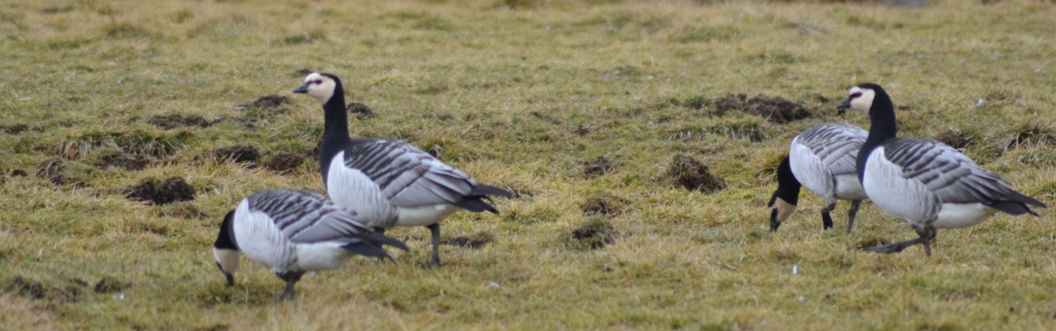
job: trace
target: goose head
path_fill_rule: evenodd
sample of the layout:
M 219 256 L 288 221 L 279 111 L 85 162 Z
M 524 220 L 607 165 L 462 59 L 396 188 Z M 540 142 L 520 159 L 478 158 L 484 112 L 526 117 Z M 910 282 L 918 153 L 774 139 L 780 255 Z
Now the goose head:
M 306 94 L 325 104 L 332 98 L 337 90 L 341 88 L 341 84 L 339 78 L 333 75 L 325 73 L 313 72 L 306 77 L 304 83 L 292 91 L 298 93 Z
M 795 177 L 790 168 L 790 159 L 786 156 L 782 161 L 777 170 L 778 188 L 773 194 L 767 206 L 767 214 L 769 218 L 770 232 L 776 231 L 782 223 L 788 219 L 795 211 L 798 198 L 801 187 L 801 183 Z
M 234 285 L 234 274 L 237 270 L 239 263 L 239 251 L 233 233 L 233 222 L 235 210 L 233 210 L 226 215 L 220 227 L 218 238 L 214 244 L 213 255 L 215 263 L 220 270 L 225 276 L 229 287 Z
M 879 85 L 871 83 L 867 83 L 852 87 L 851 87 L 848 93 L 848 98 L 842 102 L 837 107 L 839 110 L 839 114 L 844 114 L 845 110 L 849 108 L 855 110 L 863 112 L 868 114 L 873 105 L 873 103 L 876 98 L 878 92 L 885 93 Z

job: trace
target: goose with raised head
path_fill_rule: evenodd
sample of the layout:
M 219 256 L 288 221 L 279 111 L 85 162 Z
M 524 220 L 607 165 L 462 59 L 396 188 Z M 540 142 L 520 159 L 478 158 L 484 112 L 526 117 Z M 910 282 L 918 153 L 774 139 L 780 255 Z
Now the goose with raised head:
M 273 270 L 277 276 L 286 282 L 285 289 L 275 302 L 295 299 L 294 285 L 306 272 L 339 268 L 355 255 L 392 259 L 382 246 L 392 246 L 407 251 L 407 246 L 398 240 L 383 235 L 358 218 L 356 213 L 336 205 L 320 194 L 308 191 L 283 189 L 257 192 L 242 200 L 235 209 L 226 214 L 213 247 L 214 260 L 227 279 L 228 285 L 234 285 L 234 273 L 238 270 L 240 252 L 255 261 Z
M 850 233 L 862 200 L 867 198 L 855 170 L 855 163 L 858 151 L 868 135 L 867 131 L 851 124 L 822 123 L 806 130 L 795 137 L 791 142 L 788 156 L 783 159 L 777 170 L 778 187 L 771 197 L 767 210 L 770 218 L 770 230 L 775 231 L 795 210 L 801 186 L 805 186 L 811 191 L 824 198 L 827 204 L 822 208 L 821 213 L 824 229 L 829 229 L 834 225 L 830 214 L 834 209 L 838 200 L 850 200 L 851 204 L 848 214 L 846 233 Z
M 885 90 L 877 84 L 868 83 L 852 87 L 846 100 L 837 106 L 841 109 L 848 108 L 868 113 L 871 123 L 868 137 L 858 153 L 856 167 L 865 193 L 876 206 L 895 217 L 907 221 L 918 234 L 918 238 L 868 249 L 875 252 L 888 253 L 899 252 L 912 245 L 922 244 L 927 255 L 931 255 L 930 243 L 935 237 L 938 229 L 960 228 L 975 225 L 987 219 L 999 211 L 1014 215 L 1029 214 L 1039 216 L 1028 205 L 1046 208 L 1045 204 L 1011 189 L 1008 182 L 995 173 L 981 167 L 959 151 L 938 141 L 914 138 L 896 138 L 897 128 L 894 105 Z
M 350 139 L 344 92 L 340 79 L 334 75 L 316 72 L 308 75 L 301 86 L 292 92 L 306 94 L 323 103 L 325 125 L 319 159 L 322 176 L 330 196 L 337 204 L 364 214 L 374 227 L 383 229 L 395 226 L 426 226 L 432 234 L 432 254 L 428 264 L 439 267 L 440 222 L 458 210 L 498 213 L 497 209 L 491 205 L 489 196 L 512 197 L 512 193 L 497 187 L 481 184 L 461 170 L 454 168 L 416 147 L 404 142 L 378 138 Z M 380 195 L 388 204 L 360 204 L 364 194 L 371 196 Z M 347 186 L 348 178 L 367 176 L 373 185 Z M 388 217 L 391 213 L 397 217 Z

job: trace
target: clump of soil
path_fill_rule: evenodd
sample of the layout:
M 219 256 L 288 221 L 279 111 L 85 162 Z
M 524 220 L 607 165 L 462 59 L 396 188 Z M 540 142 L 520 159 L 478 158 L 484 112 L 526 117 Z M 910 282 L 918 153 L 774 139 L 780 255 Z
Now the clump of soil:
M 600 219 L 593 219 L 576 228 L 572 232 L 572 239 L 590 249 L 598 249 L 615 243 L 615 229 L 612 225 L 605 221 Z
M 608 216 L 614 216 L 622 213 L 630 202 L 624 199 L 608 194 L 588 198 L 580 207 L 581 211 L 588 215 L 597 214 Z
M 155 179 L 147 179 L 127 190 L 125 196 L 131 200 L 152 202 L 157 205 L 162 205 L 180 201 L 192 201 L 195 197 L 195 191 L 193 187 L 187 183 L 183 178 L 177 177 L 173 177 L 161 182 Z
M 127 288 L 132 284 L 128 283 L 123 283 L 112 277 L 107 276 L 102 278 L 94 287 L 94 293 L 111 293 L 118 292 L 122 291 Z
M 714 114 L 720 117 L 730 110 L 736 110 L 745 109 L 745 104 L 747 101 L 747 95 L 742 93 L 737 95 L 729 94 L 723 97 L 713 100 L 714 108 Z
M 367 105 L 357 102 L 352 102 L 348 104 L 347 109 L 348 113 L 353 115 L 361 119 L 378 117 Z
M 151 117 L 148 122 L 160 128 L 167 130 L 179 127 L 197 127 L 204 128 L 209 126 L 210 122 L 206 120 L 201 116 L 197 115 L 191 115 L 171 114 L 169 115 L 159 115 Z
M 681 186 L 690 191 L 698 190 L 704 193 L 712 193 L 726 188 L 726 184 L 723 179 L 715 175 L 711 174 L 707 166 L 690 156 L 681 154 L 676 154 L 673 158 L 663 179 L 670 183 Z
M 215 150 L 214 155 L 219 160 L 225 161 L 229 160 L 238 163 L 246 163 L 255 162 L 259 159 L 260 155 L 256 149 L 250 146 L 237 145 L 233 146 L 223 147 Z
M 265 168 L 282 173 L 288 173 L 300 166 L 305 161 L 306 157 L 302 154 L 286 152 L 275 154 L 268 159 L 264 165 Z
M 41 282 L 30 280 L 21 276 L 17 276 L 3 286 L 7 292 L 14 293 L 26 298 L 51 300 L 67 302 L 74 302 L 83 293 L 87 283 L 79 279 L 73 278 L 66 284 L 58 286 L 49 286 Z
M 584 169 L 583 171 L 586 179 L 590 179 L 607 174 L 614 172 L 615 167 L 608 159 L 603 156 L 598 156 L 594 161 L 585 163 Z
M 464 248 L 477 249 L 483 247 L 495 240 L 491 234 L 484 232 L 479 232 L 471 236 L 461 236 L 445 239 L 441 241 L 441 244 L 457 246 Z
M 66 162 L 61 158 L 54 157 L 45 160 L 41 163 L 36 170 L 36 176 L 48 179 L 51 182 L 56 185 L 61 185 L 65 183 L 66 177 L 64 173 Z
M 269 109 L 273 109 L 291 103 L 291 101 L 288 97 L 279 95 L 266 95 L 259 98 L 255 102 L 239 105 L 240 108 L 248 108 Z
M 47 291 L 43 283 L 26 279 L 21 276 L 16 276 L 10 283 L 10 291 L 18 294 L 24 297 L 36 299 L 43 299 L 47 293 Z
M 13 169 L 12 171 L 11 169 L 10 176 L 13 177 L 23 177 L 28 175 L 29 174 L 25 171 L 20 169 Z
M 952 128 L 948 128 L 936 136 L 935 139 L 945 144 L 957 149 L 960 149 L 965 147 L 972 143 L 972 139 L 968 135 L 961 131 Z
M 4 126 L 0 126 L 0 131 L 9 134 L 16 135 L 20 133 L 30 129 L 30 127 L 24 124 L 13 124 L 15 125 Z M 34 128 L 38 131 L 43 131 L 42 129 Z
M 590 127 L 585 127 L 585 126 L 581 124 L 572 132 L 580 136 L 584 136 L 590 133 L 591 131 Z
M 814 114 L 801 104 L 797 103 L 778 97 L 771 98 L 763 95 L 758 95 L 748 100 L 745 104 L 752 114 L 766 118 L 770 123 L 781 124 L 786 123 L 806 118 L 812 117 Z

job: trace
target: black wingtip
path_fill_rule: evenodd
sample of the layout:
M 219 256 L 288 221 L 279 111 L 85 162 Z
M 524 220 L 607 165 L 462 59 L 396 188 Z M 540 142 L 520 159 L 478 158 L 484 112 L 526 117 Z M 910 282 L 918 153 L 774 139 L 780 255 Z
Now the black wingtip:
M 453 204 L 453 205 L 471 212 L 481 212 L 485 211 L 497 214 L 500 212 L 493 206 L 482 200 L 489 198 L 485 196 L 472 196 L 466 198 L 462 201 Z
M 390 237 L 378 232 L 371 232 L 367 237 L 368 240 L 375 244 L 379 246 L 391 246 L 405 251 L 409 251 L 409 247 L 403 242 L 397 239 Z
M 510 192 L 504 189 L 493 186 L 480 184 L 474 187 L 471 192 L 471 195 L 478 195 L 497 196 L 507 198 L 512 198 L 513 196 L 512 192 Z

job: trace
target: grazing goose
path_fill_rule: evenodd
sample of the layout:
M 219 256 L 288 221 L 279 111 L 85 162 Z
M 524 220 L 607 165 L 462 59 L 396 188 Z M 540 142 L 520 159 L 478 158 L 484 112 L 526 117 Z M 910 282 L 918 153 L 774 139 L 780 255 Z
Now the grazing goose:
M 848 212 L 848 222 L 846 233 L 850 233 L 857 212 L 865 195 L 855 170 L 855 163 L 858 151 L 868 134 L 864 129 L 847 124 L 823 123 L 807 129 L 792 140 L 788 156 L 782 160 L 777 172 L 778 186 L 768 205 L 771 231 L 775 231 L 795 210 L 801 184 L 825 199 L 828 204 L 821 211 L 824 229 L 830 229 L 833 225 L 830 213 L 835 207 L 837 200 L 851 200 L 851 206 Z
M 498 214 L 497 210 L 485 200 L 489 200 L 488 196 L 512 197 L 511 192 L 495 187 L 481 184 L 462 171 L 446 164 L 411 144 L 392 140 L 373 138 L 352 140 L 349 136 L 344 91 L 339 77 L 324 73 L 312 73 L 292 92 L 307 94 L 323 104 L 325 119 L 325 125 L 322 145 L 320 149 L 320 169 L 330 197 L 339 205 L 369 215 L 381 215 L 396 214 L 396 218 L 366 216 L 367 220 L 381 231 L 392 226 L 426 226 L 432 233 L 432 254 L 429 265 L 440 266 L 439 249 L 440 233 L 439 222 L 460 209 L 476 212 L 486 211 Z M 372 196 L 379 194 L 389 203 L 389 207 L 373 204 L 364 204 L 372 210 L 362 211 L 363 205 L 354 205 L 365 194 Z M 346 185 L 346 178 L 368 176 L 374 185 L 353 186 Z
M 1010 189 L 1007 182 L 996 173 L 986 170 L 955 149 L 937 141 L 913 138 L 896 138 L 897 128 L 893 103 L 887 93 L 878 85 L 869 83 L 852 87 L 846 100 L 837 106 L 841 109 L 849 108 L 868 113 L 871 120 L 869 135 L 858 154 L 856 168 L 864 189 L 870 200 L 882 210 L 909 223 L 918 234 L 919 238 L 872 248 L 868 250 L 883 253 L 894 253 L 916 244 L 923 244 L 926 254 L 931 256 L 930 241 L 935 238 L 938 228 L 959 228 L 978 224 L 999 211 L 1015 215 L 1027 214 L 1039 215 L 1027 206 L 1047 207 L 1042 203 Z
M 277 298 L 276 303 L 285 299 L 295 300 L 294 284 L 308 271 L 338 269 L 355 254 L 374 257 L 392 259 L 382 247 L 386 245 L 408 250 L 402 242 L 373 231 L 371 227 L 358 220 L 356 214 L 329 201 L 322 195 L 307 190 L 263 190 L 242 200 L 237 207 L 226 215 L 222 223 L 213 251 L 215 263 L 225 275 L 229 286 L 234 284 L 234 274 L 237 270 L 240 251 L 251 259 L 272 269 L 286 284 L 285 291 Z

